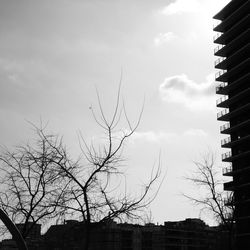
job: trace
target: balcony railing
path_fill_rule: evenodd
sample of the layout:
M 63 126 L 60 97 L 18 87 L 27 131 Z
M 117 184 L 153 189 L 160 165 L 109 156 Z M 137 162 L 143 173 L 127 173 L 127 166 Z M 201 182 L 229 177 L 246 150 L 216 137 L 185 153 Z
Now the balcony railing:
M 216 87 L 216 92 L 217 92 L 223 88 L 229 85 L 228 84 L 227 82 L 224 82 L 222 83 L 217 86 Z
M 230 128 L 230 124 L 228 121 L 227 123 L 221 126 L 220 127 L 220 132 L 224 132 L 223 131 Z
M 228 190 L 233 191 L 235 187 L 235 185 L 234 181 L 232 181 L 224 183 L 224 190 Z
M 235 203 L 235 199 L 232 195 L 232 197 L 224 198 L 224 204 L 227 205 L 233 205 Z
M 233 171 L 232 166 L 231 164 L 230 166 L 223 168 L 223 172 L 222 170 L 223 174 L 224 175 L 230 173 Z
M 222 112 L 217 113 L 217 119 L 218 119 L 225 115 L 229 113 L 229 109 L 227 108 L 221 111 Z
M 215 75 L 215 79 L 219 78 L 219 77 L 227 72 L 227 70 L 222 70 L 218 71 Z
M 231 157 L 232 155 L 231 151 L 227 152 L 222 154 L 222 160 L 224 160 Z
M 227 95 L 226 95 L 222 97 L 217 100 L 216 101 L 216 105 L 218 105 L 223 102 L 229 99 Z
M 216 53 L 224 47 L 226 45 L 219 45 L 215 47 L 214 50 L 214 55 Z
M 213 41 L 214 41 L 220 37 L 223 33 L 219 32 L 217 32 L 217 34 L 213 37 Z
M 216 20 L 215 22 L 214 20 L 213 28 L 217 27 L 222 21 L 220 20 Z
M 222 140 L 221 141 L 221 146 L 225 145 L 226 144 L 231 142 L 231 137 L 227 137 L 229 138 L 226 138 Z
M 217 59 L 214 63 L 215 66 L 217 66 L 217 65 L 222 62 L 227 58 L 225 57 L 221 57 Z

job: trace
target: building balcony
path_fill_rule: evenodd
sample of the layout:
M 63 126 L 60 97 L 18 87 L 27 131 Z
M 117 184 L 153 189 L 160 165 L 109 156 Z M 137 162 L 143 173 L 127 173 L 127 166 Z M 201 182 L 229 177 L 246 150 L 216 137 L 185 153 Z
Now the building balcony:
M 225 109 L 224 109 L 218 113 L 217 114 L 217 120 L 224 120 L 221 118 L 224 118 L 222 117 L 228 114 L 229 114 L 229 109 L 227 108 Z
M 241 7 L 237 9 L 226 18 L 222 21 L 217 19 L 213 26 L 213 30 L 219 32 L 223 32 L 231 26 L 240 20 L 244 15 L 248 14 L 249 7 L 250 3 L 249 1 L 246 1 Z
M 232 164 L 231 162 L 231 165 L 227 166 L 229 167 L 223 168 L 222 172 L 224 176 L 228 176 L 243 175 L 249 175 L 250 171 L 250 166 L 247 166 L 243 168 L 235 170 L 234 168 L 233 170 Z
M 231 1 L 221 10 L 213 17 L 214 19 L 223 20 L 227 19 L 228 17 L 234 13 L 236 9 L 237 9 L 247 1 L 245 0 L 238 0 L 236 1 Z
M 235 67 L 234 67 L 229 70 L 222 70 L 218 71 L 215 75 L 215 80 L 218 81 L 223 82 L 227 82 L 231 79 L 234 78 L 236 82 L 238 80 L 249 73 L 249 71 L 247 70 L 250 66 L 250 58 L 245 58 L 245 60 L 239 60 L 240 64 L 235 65 Z
M 221 63 L 226 60 L 226 57 L 221 57 L 217 59 L 214 63 L 215 68 L 217 68 L 215 67 Z
M 226 82 L 222 82 L 224 83 L 220 83 L 220 84 L 216 86 L 216 94 L 223 94 L 220 92 L 223 92 L 224 88 L 228 86 L 228 83 Z
M 223 153 L 222 156 L 222 161 L 229 161 L 229 163 L 232 156 L 232 154 L 230 150 L 229 152 Z
M 232 25 L 227 31 L 223 33 L 219 32 L 214 36 L 214 43 L 223 44 L 231 42 L 233 40 L 247 29 L 249 28 L 250 15 L 245 15 L 244 17 L 237 22 Z
M 238 130 L 244 129 L 244 127 L 250 126 L 250 119 L 247 120 L 242 122 L 237 123 L 239 124 L 231 125 L 229 122 L 221 126 L 220 127 L 220 132 L 223 134 L 229 134 L 235 131 L 240 131 Z
M 216 99 L 216 103 L 217 107 L 222 107 L 222 105 L 221 104 L 230 98 L 226 95 L 222 97 L 217 100 Z
M 225 133 L 225 130 L 226 132 L 229 128 L 230 130 L 230 122 L 227 122 L 227 123 L 221 126 L 220 127 L 220 133 Z
M 230 110 L 227 108 L 218 113 L 217 114 L 217 120 L 222 121 L 230 121 L 231 118 L 234 117 L 238 116 L 243 113 L 248 112 L 249 112 L 250 108 L 250 103 L 249 103 L 242 106 L 241 106 L 236 109 L 232 111 L 228 111 Z
M 220 20 L 214 20 L 213 29 L 214 31 L 218 31 L 216 30 L 215 30 L 217 26 L 221 24 L 223 22 Z M 221 32 L 220 30 L 219 32 Z
M 214 51 L 215 56 L 217 52 L 221 50 L 221 49 L 225 47 L 225 45 L 219 45 L 215 47 L 214 50 Z
M 245 144 L 243 143 L 247 144 L 246 143 L 250 145 L 250 135 L 246 135 L 244 136 L 238 137 L 237 140 L 229 141 L 222 146 L 222 147 L 227 148 L 231 148 L 231 147 L 236 145 L 237 144 Z
M 238 87 L 247 84 L 245 83 L 250 81 L 250 73 L 245 73 L 247 74 L 244 74 L 238 79 L 234 81 L 229 84 L 227 82 L 223 82 L 217 85 L 216 88 L 216 94 L 228 95 L 230 91 L 236 89 Z
M 222 147 L 226 147 L 227 145 L 227 144 L 231 143 L 231 137 L 228 137 L 222 140 L 221 141 L 221 145 Z
M 215 75 L 215 80 L 218 81 L 224 81 L 220 79 L 223 77 L 222 76 L 227 73 L 227 70 L 222 70 L 218 71 Z
M 248 39 L 250 35 L 250 30 L 249 28 L 242 32 L 242 34 L 238 36 L 233 40 L 226 45 L 218 45 L 214 50 L 214 55 L 217 56 L 226 57 L 229 55 L 234 54 L 234 53 L 242 48 L 247 44 L 248 44 Z
M 220 69 L 225 69 L 234 68 L 237 64 L 238 66 L 239 62 L 246 60 L 249 56 L 250 50 L 250 44 L 245 44 L 247 45 L 243 45 L 242 47 L 235 51 L 227 57 L 222 57 L 218 58 L 215 62 L 215 68 Z
M 250 93 L 250 87 L 244 89 L 240 91 L 239 92 L 239 93 L 232 96 L 229 99 L 227 95 L 226 95 L 220 98 L 216 101 L 217 107 L 225 108 L 229 108 L 232 104 L 238 103 L 240 101 L 245 99 L 249 99 Z
M 235 183 L 233 181 L 229 181 L 231 182 L 224 183 L 224 190 L 227 191 L 233 191 L 235 188 Z
M 223 168 L 223 172 L 222 170 L 224 176 L 232 176 L 233 174 L 232 175 L 233 170 L 232 167 L 232 163 L 230 166 Z
M 224 190 L 227 191 L 233 191 L 242 189 L 247 188 L 249 188 L 250 184 L 250 182 L 240 183 L 236 183 L 235 181 L 232 181 L 224 183 Z M 235 205 L 235 201 L 234 199 L 234 203 Z M 243 199 L 242 197 L 241 202 Z
M 238 159 L 245 157 L 250 155 L 250 149 L 249 151 L 239 152 L 236 154 L 232 155 L 231 151 L 227 152 L 222 154 L 222 161 L 225 162 L 231 162 Z
M 245 143 L 249 141 L 250 139 L 250 135 L 245 135 L 247 136 L 238 137 L 235 141 L 234 139 L 232 142 L 231 137 L 226 138 L 222 140 L 221 141 L 221 147 L 226 148 L 231 148 L 231 147 L 236 145 L 237 144 L 244 143 L 245 141 Z
M 232 196 L 227 198 L 226 198 L 223 200 L 225 205 L 228 206 L 233 206 L 235 204 L 235 200 L 234 196 Z
M 213 36 L 213 40 L 214 42 L 224 33 L 219 32 L 217 32 L 216 35 Z

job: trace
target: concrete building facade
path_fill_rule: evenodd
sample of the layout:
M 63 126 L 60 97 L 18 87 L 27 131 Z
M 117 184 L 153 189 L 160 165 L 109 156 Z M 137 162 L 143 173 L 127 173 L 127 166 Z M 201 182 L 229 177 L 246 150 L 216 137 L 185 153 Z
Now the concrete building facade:
M 221 141 L 222 148 L 230 149 L 222 155 L 222 161 L 227 162 L 229 166 L 223 170 L 224 176 L 230 176 L 233 180 L 224 184 L 224 190 L 233 192 L 234 199 L 231 201 L 235 207 L 236 235 L 237 249 L 250 249 L 250 57 L 250 0 L 232 0 L 220 11 L 213 17 L 220 22 L 213 28 L 217 33 L 214 39 L 214 43 L 216 43 L 215 54 L 218 58 L 215 63 L 215 68 L 219 69 L 216 75 L 216 81 L 220 82 L 216 85 L 216 93 L 221 95 L 217 102 L 217 107 L 223 108 L 217 115 L 217 120 L 225 122 L 220 128 L 221 133 L 229 136 Z

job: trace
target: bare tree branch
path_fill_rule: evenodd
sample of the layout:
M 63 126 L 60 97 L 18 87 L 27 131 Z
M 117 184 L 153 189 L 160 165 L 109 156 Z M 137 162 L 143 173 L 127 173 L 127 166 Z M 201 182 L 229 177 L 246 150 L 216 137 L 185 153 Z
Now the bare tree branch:
M 59 175 L 53 171 L 54 169 L 54 165 L 59 163 L 62 164 L 62 158 L 55 149 L 56 147 L 60 151 L 64 151 L 63 146 L 57 136 L 46 135 L 37 133 L 37 137 L 34 144 L 28 144 L 16 147 L 12 153 L 8 149 L 2 150 L 0 157 L 0 163 L 2 174 L 0 180 L 1 191 L 0 196 L 0 207 L 13 219 L 15 223 L 24 223 L 22 234 L 25 239 L 28 236 L 35 223 L 42 222 L 43 224 L 54 218 L 58 217 L 62 212 L 62 207 L 57 205 L 63 201 L 66 190 L 70 184 L 71 181 L 63 175 Z M 34 223 L 30 226 L 27 226 L 30 222 Z
M 230 235 L 230 246 L 232 247 L 233 236 L 234 228 L 234 208 L 233 204 L 226 204 L 232 197 L 233 193 L 223 191 L 222 187 L 223 183 L 220 176 L 220 179 L 219 179 L 215 164 L 215 156 L 212 152 L 208 152 L 210 153 L 205 154 L 200 162 L 194 162 L 196 169 L 193 173 L 193 175 L 185 177 L 185 179 L 192 183 L 195 187 L 202 188 L 202 194 L 195 196 L 184 194 L 182 195 L 201 208 L 201 211 L 205 210 L 211 212 L 216 220 L 229 231 Z

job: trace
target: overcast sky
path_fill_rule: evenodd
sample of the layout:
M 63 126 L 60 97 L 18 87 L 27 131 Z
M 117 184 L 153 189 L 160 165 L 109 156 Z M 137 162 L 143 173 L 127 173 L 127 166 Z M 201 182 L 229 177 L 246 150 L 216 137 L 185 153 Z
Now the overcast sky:
M 122 93 L 131 120 L 135 120 L 145 97 L 145 106 L 141 123 L 134 137 L 126 146 L 128 177 L 131 183 L 142 183 L 150 173 L 151 168 L 161 152 L 163 170 L 168 172 L 157 199 L 151 207 L 154 222 L 162 223 L 168 220 L 179 220 L 188 217 L 201 217 L 210 223 L 209 218 L 202 214 L 180 195 L 184 191 L 194 192 L 182 177 L 194 168 L 192 161 L 198 159 L 202 153 L 211 148 L 217 152 L 219 166 L 221 150 L 220 145 L 219 124 L 216 120 L 214 72 L 213 39 L 213 23 L 212 16 L 230 0 L 74 0 L 0 0 L 0 144 L 9 146 L 26 141 L 32 136 L 27 120 L 39 124 L 40 119 L 49 123 L 48 129 L 63 135 L 73 155 L 78 149 L 77 131 L 81 131 L 86 138 L 99 137 L 99 131 L 95 127 L 89 107 L 96 104 L 96 96 L 95 87 L 99 90 L 104 108 L 108 112 L 113 107 L 121 72 L 123 72 L 122 85 Z

